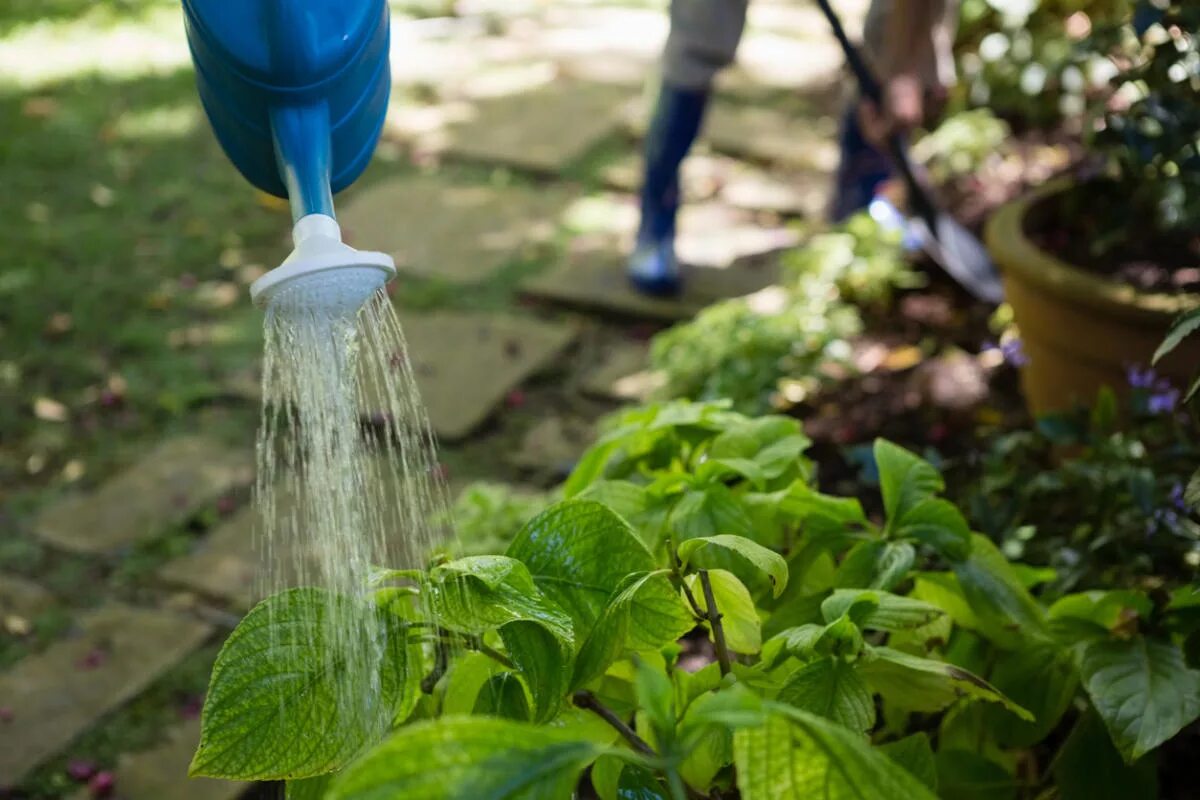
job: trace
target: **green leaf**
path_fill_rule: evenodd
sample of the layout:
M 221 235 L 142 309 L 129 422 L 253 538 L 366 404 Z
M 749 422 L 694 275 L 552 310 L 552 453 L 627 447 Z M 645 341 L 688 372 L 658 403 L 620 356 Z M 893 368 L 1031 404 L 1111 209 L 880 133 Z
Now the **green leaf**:
M 407 717 L 419 697 L 420 650 L 409 644 L 405 622 L 366 604 L 317 589 L 294 589 L 271 596 L 253 608 L 229 636 L 217 657 L 203 711 L 201 741 L 188 773 L 194 776 L 247 780 L 280 780 L 312 777 L 339 769 L 385 733 L 393 721 Z M 333 629 L 341 634 L 335 642 L 329 639 Z M 312 736 L 315 725 L 321 728 L 321 736 Z
M 668 523 L 678 541 L 696 538 L 711 537 L 723 534 L 731 534 L 745 537 L 754 534 L 753 524 L 746 511 L 727 487 L 721 484 L 710 484 L 701 489 L 690 490 L 684 493 L 671 512 Z
M 428 590 L 434 617 L 445 628 L 466 634 L 479 635 L 501 627 L 509 623 L 525 621 L 538 623 L 559 639 L 569 643 L 573 640 L 572 622 L 560 607 L 538 589 L 524 564 L 513 558 L 501 556 L 476 556 L 455 560 L 430 569 Z
M 938 773 L 939 794 L 942 800 L 1014 800 L 1017 796 L 1017 783 L 1015 778 L 1001 765 L 977 753 L 959 749 L 943 749 L 935 756 Z
M 589 773 L 590 782 L 597 796 L 602 800 L 618 800 L 617 796 L 619 780 L 622 772 L 628 762 L 623 758 L 611 755 L 602 755 L 594 763 Z
M 885 542 L 876 557 L 874 574 L 867 586 L 877 589 L 890 590 L 894 588 L 905 580 L 915 561 L 916 554 L 914 548 L 908 542 Z
M 986 710 L 987 725 L 999 743 L 1008 747 L 1031 747 L 1043 739 L 1056 728 L 1075 697 L 1079 684 L 1078 674 L 1070 651 L 1047 644 L 1036 644 L 1030 647 L 1010 652 L 1001 652 L 996 655 L 996 662 L 990 674 L 992 684 L 1014 702 L 1029 710 L 1036 720 L 1032 722 L 1022 720 L 993 707 Z
M 619 776 L 617 790 L 617 800 L 669 800 L 670 795 L 655 774 L 646 768 L 633 764 L 626 764 Z
M 1053 775 L 1062 800 L 1155 800 L 1159 797 L 1156 765 L 1154 756 L 1145 756 L 1132 765 L 1127 765 L 1115 747 L 1102 722 L 1093 710 L 1081 717 L 1066 740 L 1053 764 Z
M 332 774 L 327 774 L 311 778 L 287 781 L 285 788 L 285 800 L 322 800 L 326 795 L 327 789 L 333 778 Z
M 388 797 L 409 800 L 503 800 L 516 797 L 525 800 L 558 800 L 570 796 L 583 768 L 606 750 L 603 746 L 564 730 L 489 717 L 448 717 L 404 727 L 335 778 L 328 800 L 383 800 Z
M 1174 321 L 1165 338 L 1156 350 L 1151 363 L 1156 364 L 1163 358 L 1178 347 L 1188 336 L 1200 329 L 1200 307 L 1186 312 L 1180 316 Z
M 533 701 L 532 720 L 536 722 L 547 721 L 557 713 L 569 688 L 573 655 L 570 643 L 558 637 L 549 629 L 537 622 L 518 621 L 505 625 L 498 630 L 510 658 L 517 667 L 528 688 Z
M 601 613 L 600 617 L 582 646 L 576 660 L 570 688 L 575 689 L 587 684 L 604 674 L 605 670 L 628 649 L 651 650 L 675 640 L 695 626 L 696 621 L 678 593 L 670 584 L 665 570 L 650 573 L 630 575 Z M 640 625 L 636 625 L 639 615 L 642 619 Z M 636 627 L 641 635 L 633 634 Z
M 884 695 L 899 708 L 914 711 L 934 712 L 942 710 L 961 696 L 1000 704 L 1021 718 L 1032 721 L 1032 716 L 1028 711 L 1014 703 L 986 681 L 970 672 L 952 664 L 916 656 L 886 647 L 870 648 L 870 658 L 865 658 L 859 669 L 861 675 L 874 690 Z
M 1182 651 L 1175 644 L 1138 635 L 1126 640 L 1111 638 L 1088 643 L 1081 652 L 1080 669 L 1083 684 L 1097 711 L 1103 719 L 1116 746 L 1128 763 L 1132 763 L 1173 736 L 1200 715 L 1200 671 L 1187 668 Z
M 738 785 L 742 800 L 918 800 L 937 800 L 922 783 L 881 753 L 870 748 L 860 735 L 812 714 L 782 706 L 772 706 L 772 712 L 764 725 L 738 730 L 734 735 L 734 751 Z
M 507 552 L 508 556 L 522 561 L 527 567 L 536 586 L 571 617 L 577 642 L 586 637 L 615 590 L 632 573 L 653 571 L 656 567 L 655 559 L 625 521 L 608 508 L 594 501 L 572 500 L 554 505 L 532 520 L 519 532 Z
M 484 685 L 494 676 L 503 671 L 503 666 L 492 657 L 476 652 L 468 652 L 453 661 L 448 672 L 442 702 L 442 713 L 449 715 L 471 713 L 475 707 L 477 698 Z
M 703 793 L 707 791 L 716 774 L 733 761 L 733 730 L 739 727 L 761 724 L 762 718 L 762 700 L 745 686 L 738 684 L 718 691 L 705 692 L 688 706 L 678 726 L 678 738 L 686 755 L 679 767 L 680 774 L 688 785 Z
M 983 625 L 970 606 L 956 576 L 950 572 L 921 572 L 916 575 L 911 596 L 929 603 L 938 607 L 951 617 L 956 625 L 974 631 L 980 631 Z
M 490 715 L 518 721 L 529 721 L 531 714 L 525 689 L 514 673 L 503 672 L 491 677 L 484 685 L 477 696 L 473 713 L 480 715 Z
M 653 735 L 653 739 L 660 752 L 672 752 L 677 721 L 674 703 L 674 690 L 670 680 L 661 668 L 656 668 L 639 659 L 634 659 L 634 684 L 639 707 L 639 712 L 649 724 Z
M 933 791 L 936 792 L 938 788 L 937 768 L 933 751 L 927 734 L 919 732 L 898 740 L 880 745 L 878 749 Z
M 912 538 L 932 548 L 952 562 L 966 558 L 971 550 L 971 533 L 965 517 L 953 504 L 945 500 L 931 497 L 920 501 L 910 507 L 891 527 L 893 537 Z
M 691 566 L 697 569 L 723 569 L 734 574 L 752 591 L 756 591 L 769 584 L 775 597 L 781 595 L 788 583 L 788 566 L 782 556 L 744 537 L 731 535 L 719 535 L 683 541 L 678 548 L 678 556 L 684 568 Z
M 973 613 L 983 625 L 983 633 L 1003 646 L 1013 646 L 1020 641 L 1020 635 L 1025 634 L 1044 639 L 1048 637 L 1043 609 L 1024 586 L 1008 561 L 990 540 L 974 533 L 971 539 L 971 551 L 967 558 L 953 564 L 953 570 L 963 594 Z
M 834 657 L 825 657 L 805 665 L 790 675 L 778 695 L 779 702 L 819 715 L 860 733 L 870 730 L 875 724 L 875 705 L 870 691 L 863 679 L 856 673 L 854 666 Z
M 910 452 L 882 439 L 876 439 L 874 446 L 874 455 L 880 478 L 880 483 L 889 529 L 905 516 L 914 506 L 940 492 L 945 486 L 940 474 L 932 465 Z
M 713 570 L 708 572 L 717 610 L 720 615 L 728 648 L 736 652 L 749 654 L 758 653 L 762 645 L 761 625 L 753 599 L 749 591 L 734 574 L 723 570 Z M 699 575 L 687 575 L 684 579 L 701 609 L 707 613 L 707 606 Z
M 917 628 L 934 621 L 945 613 L 936 606 L 926 602 L 881 591 L 856 589 L 837 589 L 820 605 L 825 621 L 830 622 L 857 608 L 857 613 L 850 614 L 860 628 L 892 632 Z

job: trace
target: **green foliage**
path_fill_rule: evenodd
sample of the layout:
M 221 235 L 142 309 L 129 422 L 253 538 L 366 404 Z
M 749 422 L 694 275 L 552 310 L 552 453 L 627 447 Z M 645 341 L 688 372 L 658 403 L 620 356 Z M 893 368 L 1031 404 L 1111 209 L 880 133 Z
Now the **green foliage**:
M 1100 87 L 1115 71 L 1101 53 L 1086 45 L 1083 37 L 1091 27 L 1127 17 L 1132 4 L 1129 0 L 962 0 L 961 22 L 955 47 L 963 92 L 968 105 L 988 108 L 1003 118 L 1043 127 L 1052 127 L 1064 118 L 1077 117 L 1085 111 L 1088 95 Z
M 1001 150 L 1011 136 L 1010 127 L 989 108 L 974 108 L 950 115 L 935 129 L 917 140 L 911 149 L 912 158 L 925 166 L 936 185 L 945 185 L 955 180 L 976 174 L 989 158 Z
M 1192 579 L 1200 566 L 1200 528 L 1193 519 L 1185 489 L 1200 460 L 1200 450 L 1191 421 L 1174 414 L 1148 413 L 1146 394 L 1155 390 L 1135 387 L 1126 422 L 1118 427 L 1115 400 L 1100 403 L 1094 413 L 1081 412 L 1042 419 L 1035 430 L 1004 435 L 995 440 L 984 456 L 981 474 L 963 493 L 973 523 L 999 544 L 1006 557 L 1055 569 L 1046 594 L 1050 597 L 1079 589 L 1136 587 L 1148 576 L 1160 576 L 1173 583 Z M 1130 375 L 1139 383 L 1147 382 L 1147 375 L 1135 370 Z
M 788 384 L 787 397 L 811 393 L 828 380 L 821 369 L 837 363 L 849 368 L 849 338 L 860 332 L 863 320 L 855 303 L 885 303 L 894 288 L 918 285 L 918 277 L 905 265 L 898 237 L 885 232 L 865 213 L 831 231 L 814 235 L 786 261 L 780 284 L 750 296 L 721 302 L 704 309 L 694 320 L 676 326 L 654 338 L 651 363 L 666 376 L 665 396 L 704 400 L 729 399 L 738 410 L 754 414 L 778 406 L 781 384 Z
M 339 769 L 383 735 L 393 721 L 405 718 L 416 702 L 420 658 L 409 645 L 400 621 L 349 599 L 336 597 L 317 589 L 296 589 L 272 596 L 255 607 L 228 638 L 217 659 L 202 716 L 202 738 L 189 771 L 193 775 L 261 780 L 307 778 Z M 361 681 L 357 688 L 366 693 L 375 681 L 353 674 L 358 665 L 345 663 L 346 653 L 330 637 L 334 625 L 346 626 L 347 632 L 365 631 L 379 637 L 384 658 L 379 659 L 378 697 L 361 696 L 368 707 L 343 705 L 347 674 Z M 320 725 L 319 736 L 311 729 L 314 722 Z M 298 741 L 306 742 L 302 748 L 291 745 Z
M 485 482 L 476 482 L 465 487 L 454 501 L 452 515 L 457 542 L 461 547 L 461 555 L 483 555 L 503 551 L 519 530 L 551 501 L 551 497 L 544 493 L 515 491 L 510 486 Z
M 1082 796 L 1090 779 L 1081 768 L 1091 756 L 1116 785 L 1145 774 L 1153 751 L 1200 716 L 1200 673 L 1189 663 L 1184 642 L 1200 628 L 1200 600 L 1184 590 L 1165 598 L 1136 591 L 1092 592 L 1061 597 L 1047 609 L 1031 591 L 1046 576 L 1010 562 L 941 495 L 945 482 L 935 466 L 886 441 L 875 445 L 883 518 L 870 519 L 857 501 L 817 491 L 799 425 L 785 418 L 748 419 L 720 404 L 674 403 L 634 409 L 615 416 L 563 488 L 567 499 L 537 514 L 514 536 L 506 553 L 437 562 L 423 570 L 384 572 L 373 589 L 378 607 L 305 589 L 276 596 L 251 612 L 231 637 L 214 671 L 194 773 L 234 778 L 290 778 L 292 792 L 309 800 L 568 798 L 587 771 L 600 798 L 670 798 L 737 792 L 741 798 L 1015 798 L 1028 787 L 1013 765 L 1032 759 L 1034 774 L 1052 774 L 1063 797 Z M 337 647 L 304 626 L 330 604 L 379 634 L 389 656 L 380 662 L 381 714 L 367 717 L 336 701 Z
M 1102 30 L 1096 38 L 1097 47 L 1114 50 L 1125 67 L 1112 83 L 1118 100 L 1103 111 L 1103 125 L 1092 140 L 1092 148 L 1107 161 L 1113 182 L 1107 188 L 1101 223 L 1117 223 L 1117 228 L 1092 244 L 1093 250 L 1103 253 L 1109 246 L 1146 236 L 1148 226 L 1159 235 L 1181 233 L 1185 238 L 1194 235 L 1200 216 L 1200 145 L 1196 133 L 1200 128 L 1200 112 L 1194 100 L 1200 88 L 1200 9 L 1186 0 L 1143 0 L 1126 24 L 1115 30 Z

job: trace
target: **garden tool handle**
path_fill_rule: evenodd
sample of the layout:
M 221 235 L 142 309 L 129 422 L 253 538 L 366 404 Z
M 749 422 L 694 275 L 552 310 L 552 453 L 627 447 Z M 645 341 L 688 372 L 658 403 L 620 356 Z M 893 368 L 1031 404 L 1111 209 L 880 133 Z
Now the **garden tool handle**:
M 831 27 L 832 31 L 842 48 L 848 64 L 856 77 L 861 94 L 882 110 L 884 102 L 882 87 L 858 50 L 849 39 L 838 17 L 827 0 L 815 0 Z M 923 186 L 918 182 L 911 165 L 903 139 L 898 133 L 892 133 L 887 140 L 888 152 L 906 186 L 909 201 L 914 211 L 932 225 L 936 210 Z

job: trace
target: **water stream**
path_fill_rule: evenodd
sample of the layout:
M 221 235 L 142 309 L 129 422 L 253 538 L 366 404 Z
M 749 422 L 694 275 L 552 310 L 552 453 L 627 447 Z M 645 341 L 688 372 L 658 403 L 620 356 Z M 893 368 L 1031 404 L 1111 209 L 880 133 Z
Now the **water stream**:
M 386 294 L 381 290 L 358 311 L 320 301 L 273 303 L 266 310 L 262 416 L 257 447 L 256 501 L 259 511 L 260 597 L 296 586 L 315 586 L 346 597 L 367 599 L 367 584 L 375 567 L 412 568 L 425 566 L 431 551 L 444 536 L 437 520 L 449 520 L 434 438 L 419 397 L 399 321 Z M 338 675 L 339 705 L 344 713 L 385 714 L 377 700 L 379 667 L 383 652 L 381 632 L 370 616 L 346 611 L 347 606 L 331 604 L 312 620 L 311 636 L 324 637 L 334 663 L 326 665 Z M 364 423 L 364 409 L 375 413 Z

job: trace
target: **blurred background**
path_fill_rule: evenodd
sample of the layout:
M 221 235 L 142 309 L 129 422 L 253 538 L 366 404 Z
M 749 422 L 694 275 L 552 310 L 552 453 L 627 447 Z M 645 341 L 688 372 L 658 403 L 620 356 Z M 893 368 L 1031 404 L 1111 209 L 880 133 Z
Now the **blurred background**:
M 838 159 L 838 122 L 853 94 L 840 49 L 815 5 L 803 0 L 754 0 L 736 64 L 720 73 L 703 137 L 685 166 L 678 252 L 693 274 L 682 297 L 651 300 L 628 289 L 621 271 L 637 230 L 642 138 L 658 88 L 658 59 L 669 27 L 665 4 L 657 0 L 398 0 L 391 3 L 393 96 L 383 137 L 368 173 L 338 199 L 339 219 L 352 245 L 394 254 L 402 274 L 391 286 L 457 502 L 463 547 L 486 550 L 555 484 L 590 440 L 596 420 L 622 403 L 655 397 L 730 398 L 744 412 L 782 411 L 802 417 L 823 461 L 822 481 L 847 492 L 872 480 L 863 452 L 881 434 L 973 473 L 993 462 L 991 492 L 1014 480 L 1003 459 L 1045 450 L 1033 429 L 1017 372 L 1029 359 L 1010 307 L 976 303 L 864 215 L 832 228 L 824 221 Z M 251 600 L 255 563 L 248 500 L 258 407 L 261 312 L 249 305 L 248 286 L 290 250 L 287 202 L 255 192 L 223 157 L 200 108 L 177 1 L 7 0 L 0 5 L 0 701 L 0 797 L 237 798 L 247 786 L 184 781 L 209 668 L 224 634 Z M 1194 26 L 1157 24 L 1184 5 L 1103 0 L 962 0 L 954 54 L 958 77 L 943 114 L 912 134 L 913 154 L 959 221 L 977 230 L 1003 205 L 1059 175 L 1086 187 L 1050 202 L 1034 243 L 1120 286 L 1187 302 L 1200 285 L 1200 212 L 1194 95 L 1200 76 Z M 1120 392 L 1147 418 L 1179 401 L 1179 390 L 1153 376 L 1138 384 L 1116 364 Z M 1012 515 L 982 504 L 976 523 L 1022 547 Z M 834 3 L 856 37 L 867 11 L 865 0 Z M 1172 461 L 1149 490 L 1166 496 L 1184 468 Z

